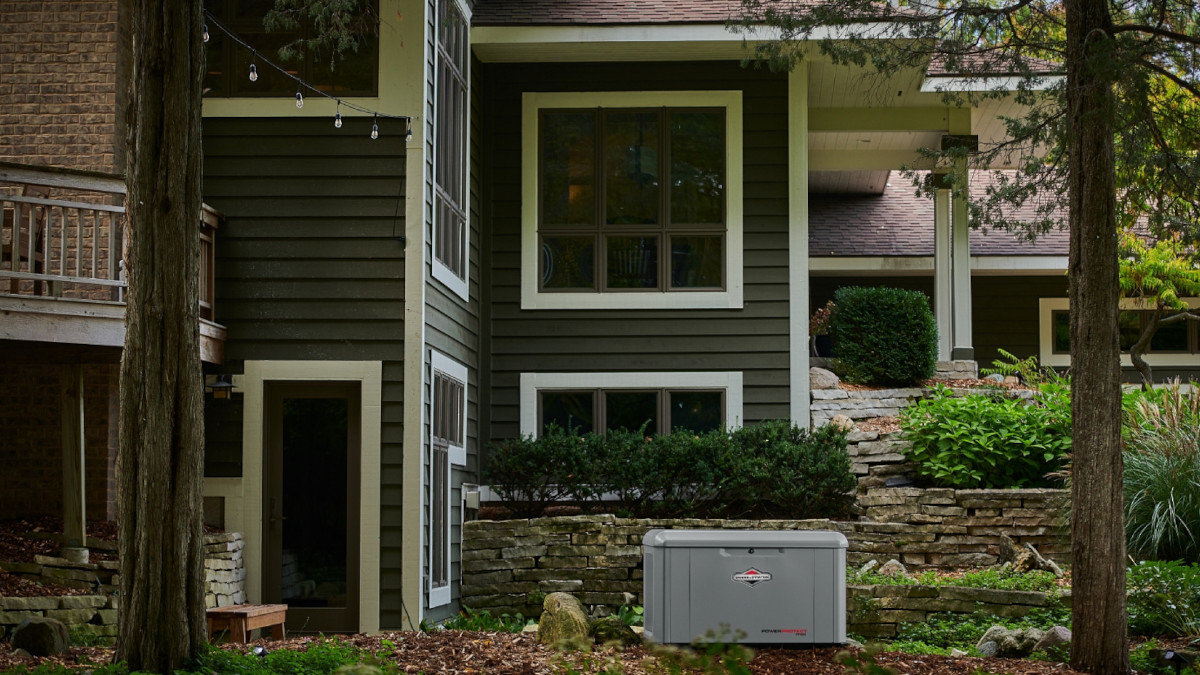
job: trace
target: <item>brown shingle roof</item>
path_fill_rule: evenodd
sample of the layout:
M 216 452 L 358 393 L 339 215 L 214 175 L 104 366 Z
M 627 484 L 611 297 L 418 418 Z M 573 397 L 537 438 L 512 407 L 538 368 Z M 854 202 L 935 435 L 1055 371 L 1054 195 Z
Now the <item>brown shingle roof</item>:
M 739 14 L 741 0 L 477 0 L 472 12 L 472 25 L 633 25 L 687 23 L 723 23 Z
M 907 178 L 894 174 L 882 195 L 820 194 L 810 196 L 809 216 L 810 230 L 810 253 L 812 257 L 853 256 L 933 256 L 933 200 L 914 195 L 915 189 Z M 984 256 L 1024 255 L 1059 256 L 1068 254 L 1069 236 L 1065 229 L 1055 230 L 1039 236 L 1035 242 L 1028 241 L 1022 234 L 981 228 L 970 231 L 971 255 Z M 990 171 L 972 171 L 971 190 L 981 192 L 993 177 Z M 1026 204 L 1014 215 L 1023 220 L 1037 220 L 1034 207 Z

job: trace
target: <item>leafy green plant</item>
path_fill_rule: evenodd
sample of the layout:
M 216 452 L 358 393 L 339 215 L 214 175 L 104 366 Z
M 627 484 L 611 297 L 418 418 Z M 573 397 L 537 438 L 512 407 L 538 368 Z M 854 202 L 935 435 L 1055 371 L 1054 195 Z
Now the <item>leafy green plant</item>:
M 917 466 L 917 473 L 934 485 L 958 488 L 1000 488 L 1039 487 L 1051 484 L 1048 473 L 1061 469 L 1071 446 L 1070 391 L 1060 384 L 1043 384 L 1033 401 L 1000 396 L 970 395 L 959 397 L 943 386 L 937 387 L 930 398 L 918 402 L 901 412 L 901 426 L 912 447 L 906 454 Z
M 644 623 L 644 607 L 640 605 L 623 605 L 617 609 L 616 616 L 627 625 L 632 626 L 642 626 Z
M 1200 636 L 1200 565 L 1188 564 L 1176 561 L 1143 561 L 1130 566 L 1127 573 L 1129 624 L 1132 633 L 1145 635 L 1182 636 Z
M 1176 386 L 1159 392 L 1154 398 L 1141 397 L 1126 411 L 1125 422 L 1124 484 L 1126 533 L 1130 552 L 1141 557 L 1200 561 L 1200 396 L 1187 396 Z
M 505 613 L 496 617 L 486 610 L 474 610 L 464 607 L 458 615 L 441 624 L 442 629 L 453 630 L 491 632 L 509 632 L 518 633 L 528 624 L 536 621 L 533 619 L 527 619 L 520 613 L 513 615 Z
M 1000 374 L 1007 377 L 1012 376 L 1018 377 L 1026 385 L 1036 387 L 1049 381 L 1056 376 L 1052 368 L 1041 366 L 1036 355 L 1020 359 L 1010 352 L 1003 349 L 998 349 L 1001 358 L 992 361 L 993 367 L 980 369 L 981 374 L 986 375 Z
M 854 570 L 847 571 L 847 582 L 853 584 L 880 585 L 906 585 L 949 586 L 1046 592 L 1058 588 L 1057 579 L 1053 573 L 1037 570 L 1023 573 L 993 568 L 988 568 L 965 573 L 960 576 L 941 576 L 934 570 L 923 570 L 914 575 L 882 575 L 872 570 L 864 573 Z
M 692 675 L 699 673 L 706 675 L 751 675 L 748 665 L 754 656 L 754 651 L 737 643 L 746 637 L 745 633 L 740 631 L 731 631 L 726 624 L 718 631 L 709 631 L 703 636 L 692 642 L 691 648 L 679 648 L 662 645 L 651 646 L 650 651 L 656 658 L 647 671 L 654 673 L 667 673 L 671 675 Z
M 933 375 L 937 358 L 937 327 L 927 298 L 922 292 L 880 287 L 842 287 L 835 292 L 834 301 L 836 308 L 830 319 L 830 331 L 836 356 L 834 367 L 847 382 L 887 385 L 904 385 L 916 383 Z
M 1070 610 L 1057 602 L 1046 608 L 1035 610 L 1022 618 L 1000 617 L 979 610 L 970 614 L 940 613 L 930 615 L 925 622 L 901 623 L 898 642 L 919 642 L 935 647 L 948 649 L 955 648 L 970 651 L 987 629 L 994 625 L 1001 625 L 1007 628 L 1025 628 L 1034 627 L 1044 630 L 1060 625 L 1070 627 Z

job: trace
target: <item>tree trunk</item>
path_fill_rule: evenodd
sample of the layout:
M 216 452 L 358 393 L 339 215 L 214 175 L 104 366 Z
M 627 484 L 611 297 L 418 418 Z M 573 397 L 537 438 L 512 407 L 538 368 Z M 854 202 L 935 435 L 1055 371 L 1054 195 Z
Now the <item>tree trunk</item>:
M 131 1 L 132 69 L 129 92 L 126 180 L 128 187 L 128 282 L 125 347 L 121 367 L 120 443 L 117 463 L 121 568 L 117 660 L 126 661 L 131 669 L 170 673 L 198 653 L 206 639 L 204 596 L 201 488 L 202 474 L 202 378 L 199 353 L 198 310 L 201 76 L 204 59 L 200 0 L 167 2 Z
M 1070 329 L 1073 381 L 1072 394 L 1073 428 L 1072 491 L 1072 668 L 1089 673 L 1129 673 L 1125 592 L 1125 540 L 1123 516 L 1120 367 L 1118 333 L 1118 235 L 1115 214 L 1113 43 L 1108 31 L 1113 26 L 1106 0 L 1066 0 L 1067 51 L 1066 55 L 1069 157 L 1070 282 Z

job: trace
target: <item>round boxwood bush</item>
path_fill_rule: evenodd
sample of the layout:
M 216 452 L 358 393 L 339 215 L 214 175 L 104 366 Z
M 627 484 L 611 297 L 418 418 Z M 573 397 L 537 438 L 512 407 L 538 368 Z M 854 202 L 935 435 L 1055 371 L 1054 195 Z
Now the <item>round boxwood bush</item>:
M 936 367 L 938 337 L 935 319 L 926 296 L 922 292 L 882 287 L 844 287 L 837 290 L 834 297 L 836 308 L 831 318 L 830 329 L 836 355 L 835 368 L 846 381 L 859 384 L 904 385 L 915 383 L 932 376 Z

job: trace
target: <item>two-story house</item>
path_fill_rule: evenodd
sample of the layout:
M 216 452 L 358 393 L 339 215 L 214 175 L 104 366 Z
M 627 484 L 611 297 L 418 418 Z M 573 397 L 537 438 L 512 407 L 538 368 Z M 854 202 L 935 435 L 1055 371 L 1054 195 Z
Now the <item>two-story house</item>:
M 379 34 L 334 69 L 316 55 L 284 63 L 285 69 L 329 95 L 363 109 L 414 117 L 414 124 L 361 112 L 311 93 L 298 108 L 295 82 L 268 67 L 291 36 L 265 32 L 260 17 L 272 3 L 213 0 L 204 110 L 204 201 L 223 216 L 215 240 L 213 324 L 221 329 L 220 356 L 206 365 L 206 517 L 245 536 L 249 599 L 289 603 L 291 629 L 364 631 L 415 627 L 456 613 L 461 563 L 460 524 L 471 515 L 487 443 L 565 420 L 596 430 L 648 421 L 655 431 L 734 426 L 777 417 L 809 422 L 809 315 L 841 285 L 869 283 L 918 288 L 929 295 L 939 322 L 941 358 L 989 362 L 1001 348 L 1063 364 L 1060 316 L 1066 305 L 1066 238 L 1056 232 L 1032 244 L 1013 235 L 972 230 L 963 198 L 920 199 L 899 171 L 948 137 L 976 137 L 981 145 L 1002 140 L 1016 102 L 1001 97 L 974 108 L 946 108 L 938 88 L 996 88 L 1004 80 L 969 81 L 935 68 L 918 68 L 871 87 L 862 72 L 813 55 L 789 74 L 741 65 L 755 39 L 727 29 L 735 0 L 650 0 L 633 4 L 585 0 L 378 0 Z M 76 152 L 42 157 L 38 140 L 71 109 L 56 109 L 34 87 L 75 87 L 43 73 L 0 90 L 28 107 L 0 109 L 22 126 L 0 142 L 3 161 L 64 165 Z M 5 313 L 0 328 L 5 378 L 28 379 L 76 339 L 15 334 Z M 70 467 L 34 449 L 57 441 L 60 422 L 53 413 L 40 423 L 41 436 L 0 433 L 0 463 L 53 479 Z M 1194 325 L 1153 355 L 1160 367 L 1200 365 Z M 24 381 L 3 391 L 5 412 L 43 400 L 44 386 Z M 120 73 L 120 10 L 112 10 L 113 57 L 77 70 Z M 0 42 L 0 73 L 37 70 L 39 61 L 5 52 Z M 22 51 L 49 55 L 56 36 L 38 33 Z M 89 497 L 110 488 L 110 472 L 86 483 Z M 968 167 L 975 184 L 1006 166 Z M 29 291 L 0 295 L 0 302 L 31 302 Z M 255 49 L 248 50 L 216 28 L 218 20 Z M 119 86 L 114 89 L 103 110 L 120 110 Z M 89 454 L 112 430 L 85 439 Z M 31 354 L 23 371 L 7 355 Z M 0 518 L 17 507 L 0 497 Z

